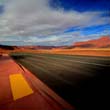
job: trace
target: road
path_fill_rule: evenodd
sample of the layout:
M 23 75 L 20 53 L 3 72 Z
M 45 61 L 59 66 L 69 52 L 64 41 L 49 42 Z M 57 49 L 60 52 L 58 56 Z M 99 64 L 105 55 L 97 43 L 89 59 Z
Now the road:
M 25 54 L 20 53 L 22 54 L 12 55 L 15 60 L 19 63 L 26 67 L 28 69 L 42 81 L 52 89 L 59 95 L 71 104 L 75 106 L 78 109 L 97 109 L 101 107 L 100 104 L 104 105 L 104 102 L 106 102 L 106 107 L 108 106 L 107 103 L 107 97 L 109 99 L 108 94 L 109 96 L 109 92 L 110 86 L 109 87 L 110 79 L 110 74 L 109 76 L 110 68 L 110 57 L 98 57 L 82 56 L 62 55 L 41 54 Z M 105 90 L 104 91 L 104 92 L 101 91 Z
M 37 110 L 74 110 L 74 108 L 64 100 L 60 97 L 43 83 L 36 77 L 30 72 L 25 68 L 22 66 L 17 64 L 7 55 L 2 55 L 4 56 L 0 56 L 0 110 Z

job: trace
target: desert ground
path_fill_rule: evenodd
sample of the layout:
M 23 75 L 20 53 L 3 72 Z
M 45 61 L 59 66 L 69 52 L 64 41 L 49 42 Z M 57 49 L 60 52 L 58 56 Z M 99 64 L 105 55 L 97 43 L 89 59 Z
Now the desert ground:
M 36 50 L 28 49 L 22 49 L 8 50 L 0 50 L 0 53 L 6 53 L 10 54 L 8 53 L 20 52 L 35 53 L 40 53 L 55 54 L 63 54 L 67 55 L 65 54 L 70 55 L 79 55 L 94 56 L 106 56 L 104 57 L 110 56 L 110 48 L 76 48 L 74 49 L 40 49 Z
M 82 49 L 84 48 L 76 48 L 74 49 L 60 49 L 46 50 L 40 50 L 37 52 L 42 53 L 46 53 L 57 54 L 61 54 L 74 55 L 80 55 L 93 56 L 110 56 L 110 49 L 108 48 L 103 49 L 105 48 L 101 49 L 97 48 L 88 48 L 90 49 L 86 48 Z

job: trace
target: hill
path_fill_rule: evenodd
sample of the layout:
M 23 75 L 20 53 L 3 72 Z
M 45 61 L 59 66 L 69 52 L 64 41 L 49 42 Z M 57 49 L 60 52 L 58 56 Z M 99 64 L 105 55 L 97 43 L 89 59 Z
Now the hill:
M 82 42 L 76 42 L 74 45 L 73 43 L 73 47 L 87 48 L 110 48 L 110 36 L 106 36 L 102 37 L 98 39 L 91 40 Z

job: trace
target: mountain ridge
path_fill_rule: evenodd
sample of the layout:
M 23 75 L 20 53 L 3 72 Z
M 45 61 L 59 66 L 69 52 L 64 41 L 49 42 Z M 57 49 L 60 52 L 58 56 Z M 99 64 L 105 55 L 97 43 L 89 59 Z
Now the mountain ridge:
M 73 47 L 86 48 L 110 48 L 110 36 L 104 36 L 102 37 L 101 37 L 97 39 L 89 40 L 87 41 L 77 42 L 73 44 Z

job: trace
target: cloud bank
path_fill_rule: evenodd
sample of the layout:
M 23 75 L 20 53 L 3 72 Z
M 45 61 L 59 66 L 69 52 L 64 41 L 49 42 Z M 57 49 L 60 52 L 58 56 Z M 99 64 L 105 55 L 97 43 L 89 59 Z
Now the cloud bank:
M 1 38 L 0 41 L 4 41 L 5 39 L 13 41 L 17 41 L 22 42 L 27 44 L 27 42 L 31 44 L 33 41 L 33 44 L 38 44 L 41 42 L 48 45 L 53 43 L 55 45 L 60 45 L 60 43 L 63 44 L 62 42 L 66 42 L 70 40 L 69 36 L 65 36 L 63 32 L 67 29 L 72 27 L 76 27 L 80 29 L 86 27 L 106 24 L 109 18 L 109 17 L 100 16 L 104 13 L 102 12 L 78 12 L 74 10 L 68 11 L 64 11 L 62 8 L 58 9 L 54 9 L 50 7 L 49 0 L 5 0 L 4 4 L 4 11 L 0 16 L 0 34 Z

